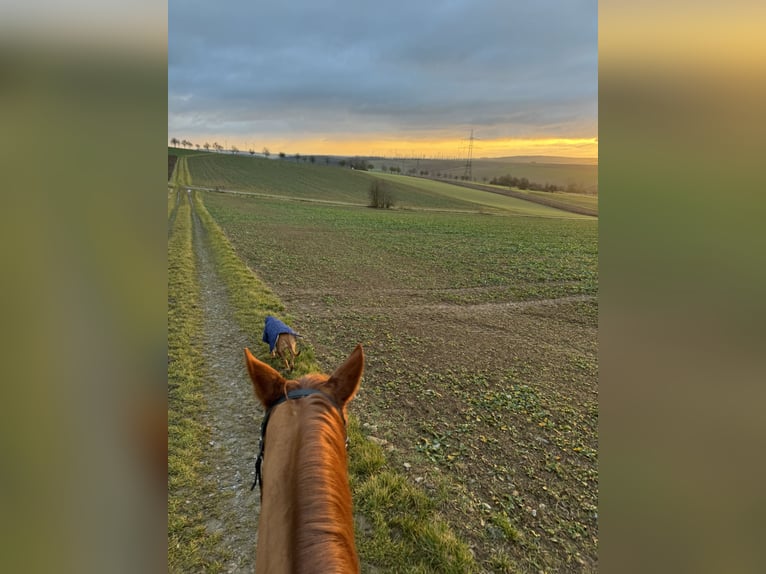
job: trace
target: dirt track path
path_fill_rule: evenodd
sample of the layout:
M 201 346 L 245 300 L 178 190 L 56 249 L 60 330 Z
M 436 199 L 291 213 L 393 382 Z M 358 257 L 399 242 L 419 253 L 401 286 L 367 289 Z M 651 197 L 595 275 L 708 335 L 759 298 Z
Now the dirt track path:
M 253 461 L 256 453 L 261 412 L 256 403 L 242 359 L 242 349 L 253 344 L 236 324 L 229 304 L 226 288 L 217 274 L 205 230 L 197 214 L 193 212 L 193 242 L 199 276 L 204 327 L 203 353 L 209 376 L 205 388 L 208 411 L 205 415 L 205 422 L 209 425 L 212 437 L 206 462 L 211 483 L 216 485 L 219 492 L 225 493 L 224 502 L 216 504 L 205 513 L 211 517 L 207 524 L 208 533 L 220 533 L 222 546 L 231 555 L 224 567 L 225 572 L 253 572 L 254 566 L 256 533 L 260 504 L 258 490 L 250 491 L 253 478 Z

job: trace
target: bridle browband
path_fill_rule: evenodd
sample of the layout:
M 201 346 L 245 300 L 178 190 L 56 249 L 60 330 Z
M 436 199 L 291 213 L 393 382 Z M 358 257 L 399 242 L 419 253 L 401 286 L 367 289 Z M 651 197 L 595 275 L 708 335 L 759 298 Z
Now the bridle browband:
M 267 409 L 261 424 L 261 434 L 259 444 L 259 452 L 255 462 L 255 478 L 250 490 L 252 491 L 258 483 L 262 494 L 262 477 L 261 468 L 264 456 L 265 440 L 266 429 L 272 412 L 274 408 L 290 399 L 298 399 L 317 394 L 321 395 L 329 401 L 332 406 L 336 408 L 341 417 L 345 428 L 347 424 L 343 410 L 332 397 L 318 389 L 309 388 L 303 389 L 295 389 L 282 396 Z M 345 444 L 347 449 L 349 441 L 347 434 Z

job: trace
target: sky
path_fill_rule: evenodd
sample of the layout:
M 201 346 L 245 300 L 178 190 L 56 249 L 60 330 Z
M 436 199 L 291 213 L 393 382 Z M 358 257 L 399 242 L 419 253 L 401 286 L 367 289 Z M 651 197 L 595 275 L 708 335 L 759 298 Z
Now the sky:
M 517 155 L 550 155 L 594 158 L 598 156 L 598 29 L 596 0 L 389 0 L 375 3 L 358 0 L 224 1 L 168 0 L 168 137 L 247 150 L 308 154 L 461 157 L 494 157 Z

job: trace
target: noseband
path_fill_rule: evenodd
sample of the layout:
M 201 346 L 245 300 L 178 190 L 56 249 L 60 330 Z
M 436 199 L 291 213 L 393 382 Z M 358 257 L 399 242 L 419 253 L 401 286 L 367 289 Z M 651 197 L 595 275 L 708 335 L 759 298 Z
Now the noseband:
M 340 415 L 345 428 L 347 423 L 342 408 L 327 394 L 317 389 L 307 388 L 305 389 L 297 389 L 290 391 L 285 395 L 281 397 L 266 410 L 261 426 L 261 434 L 259 444 L 259 452 L 255 462 L 255 478 L 251 490 L 252 491 L 258 483 L 262 494 L 262 479 L 261 468 L 264 456 L 265 438 L 268 423 L 273 409 L 284 402 L 290 399 L 298 399 L 315 394 L 320 394 L 325 398 L 336 408 Z M 347 434 L 345 444 L 348 449 L 348 436 Z

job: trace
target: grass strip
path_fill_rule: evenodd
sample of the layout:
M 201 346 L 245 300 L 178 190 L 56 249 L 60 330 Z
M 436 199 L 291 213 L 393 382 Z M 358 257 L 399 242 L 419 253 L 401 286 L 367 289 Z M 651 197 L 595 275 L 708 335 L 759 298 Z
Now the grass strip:
M 349 421 L 349 476 L 357 516 L 356 539 L 363 570 L 422 573 L 467 573 L 479 571 L 467 544 L 458 539 L 435 510 L 435 504 L 423 490 L 411 484 L 400 474 L 388 468 L 384 454 L 380 446 L 366 439 L 356 417 L 352 415 Z M 227 288 L 238 325 L 255 341 L 259 341 L 265 315 L 277 313 L 289 322 L 291 318 L 278 298 L 247 266 L 237 254 L 229 240 L 207 210 L 198 191 L 193 198 L 195 209 L 206 230 L 219 272 Z M 296 361 L 294 376 L 320 370 L 313 349 L 306 347 Z M 265 355 L 258 344 L 255 353 Z
M 174 172 L 174 181 L 177 186 L 188 186 L 192 184 L 192 179 L 190 174 L 186 157 L 179 157 Z
M 177 189 L 168 189 L 168 199 L 167 212 L 168 220 L 170 220 L 175 206 L 177 193 Z
M 196 277 L 192 246 L 191 209 L 188 201 L 182 197 L 177 209 L 173 230 L 168 242 L 168 383 L 169 387 L 168 408 L 168 568 L 171 573 L 200 572 L 219 572 L 226 557 L 217 547 L 220 536 L 207 534 L 205 526 L 205 506 L 209 506 L 209 495 L 215 496 L 215 489 L 203 479 L 202 447 L 209 439 L 209 430 L 199 421 L 205 406 L 202 388 L 203 358 L 199 347 L 202 331 L 202 320 L 199 304 L 199 287 Z

